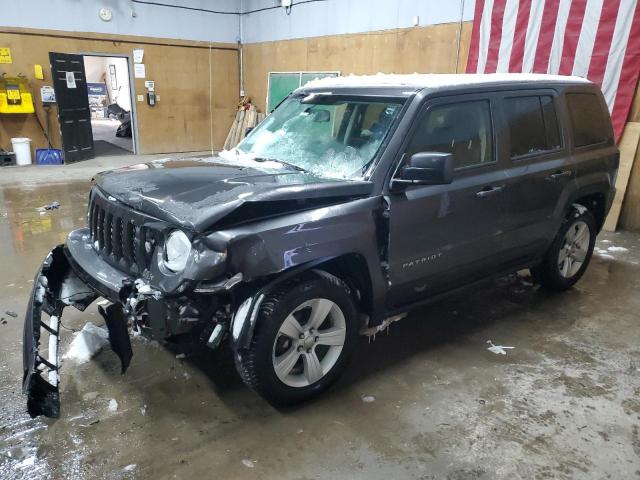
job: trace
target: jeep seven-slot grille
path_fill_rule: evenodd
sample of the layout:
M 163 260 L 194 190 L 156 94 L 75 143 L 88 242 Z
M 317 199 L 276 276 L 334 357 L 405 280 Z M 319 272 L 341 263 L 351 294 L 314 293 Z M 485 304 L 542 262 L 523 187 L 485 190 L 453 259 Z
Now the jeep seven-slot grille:
M 91 235 L 91 240 L 95 249 L 103 259 L 112 265 L 132 275 L 140 274 L 149 267 L 151 248 L 155 244 L 152 233 L 142 225 L 143 219 L 130 210 L 114 201 L 109 201 L 94 191 L 91 196 L 88 213 L 89 227 Z

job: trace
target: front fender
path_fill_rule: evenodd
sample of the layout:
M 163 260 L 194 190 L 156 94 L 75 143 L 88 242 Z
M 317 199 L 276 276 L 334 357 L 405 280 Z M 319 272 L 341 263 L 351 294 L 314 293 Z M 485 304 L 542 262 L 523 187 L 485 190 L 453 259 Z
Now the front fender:
M 245 282 L 276 277 L 265 287 L 252 292 L 249 303 L 245 300 L 237 310 L 232 325 L 232 343 L 237 349 L 247 345 L 251 338 L 260 301 L 278 283 L 331 260 L 347 255 L 356 254 L 365 260 L 371 282 L 373 304 L 371 308 L 371 324 L 375 325 L 379 318 L 383 317 L 386 290 L 380 256 L 381 247 L 375 220 L 381 204 L 381 197 L 373 197 L 346 203 L 264 220 L 213 234 L 228 238 L 229 275 L 241 273 Z
M 373 276 L 376 270 L 380 271 L 379 258 L 379 250 L 374 217 L 376 208 L 380 205 L 380 198 L 368 198 L 264 220 L 213 233 L 212 236 L 227 238 L 228 244 L 229 265 L 228 270 L 231 274 L 242 273 L 246 282 L 284 271 L 319 259 L 335 257 L 349 253 L 361 254 L 366 260 Z

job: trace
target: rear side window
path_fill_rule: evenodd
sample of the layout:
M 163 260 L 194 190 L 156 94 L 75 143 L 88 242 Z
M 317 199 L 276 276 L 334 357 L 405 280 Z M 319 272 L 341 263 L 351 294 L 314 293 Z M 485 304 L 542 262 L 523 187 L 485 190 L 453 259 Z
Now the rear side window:
M 576 147 L 591 145 L 603 142 L 609 139 L 609 130 L 599 98 L 595 95 L 590 93 L 567 93 L 566 97 L 574 139 L 574 143 Z
M 488 100 L 478 100 L 434 106 L 420 122 L 406 153 L 410 155 L 421 152 L 440 152 L 453 154 L 455 168 L 461 168 L 486 164 L 493 162 L 493 147 L 490 106 Z
M 529 96 L 506 98 L 504 103 L 510 134 L 510 154 L 512 158 L 530 154 L 547 152 L 560 148 L 560 136 L 556 114 L 552 96 L 548 95 L 541 96 Z

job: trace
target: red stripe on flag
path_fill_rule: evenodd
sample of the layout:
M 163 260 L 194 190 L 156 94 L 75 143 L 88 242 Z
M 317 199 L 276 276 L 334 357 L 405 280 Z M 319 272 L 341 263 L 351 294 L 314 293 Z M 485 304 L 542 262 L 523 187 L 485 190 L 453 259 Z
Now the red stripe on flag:
M 611 47 L 613 35 L 615 27 L 621 0 L 607 0 L 603 5 L 590 63 L 587 78 L 601 86 L 605 73 Z
M 563 47 L 559 69 L 559 75 L 570 75 L 572 72 L 578 43 L 583 23 L 586 8 L 587 0 L 572 0 L 564 35 Z
M 629 35 L 620 77 L 617 87 L 617 91 L 612 112 L 612 120 L 616 142 L 620 139 L 630 108 L 640 72 L 640 4 L 636 4 L 633 21 Z
M 544 7 L 537 47 L 533 67 L 533 73 L 547 73 L 549 58 L 555 30 L 555 26 L 557 19 L 559 4 L 560 0 L 547 0 Z
M 480 73 L 495 73 L 497 68 L 500 47 L 502 34 L 502 28 L 505 9 L 506 4 L 506 0 L 494 0 L 493 9 L 491 17 L 491 26 L 487 57 L 484 72 Z
M 524 51 L 528 24 L 531 11 L 531 0 L 521 0 L 519 3 L 514 32 L 514 36 L 509 65 L 509 72 L 514 72 L 518 73 L 522 71 Z
M 474 16 L 474 20 L 470 42 L 470 48 L 468 60 L 467 62 L 466 73 L 476 73 L 479 54 L 479 42 L 480 28 L 483 10 L 484 10 L 485 0 L 476 0 Z

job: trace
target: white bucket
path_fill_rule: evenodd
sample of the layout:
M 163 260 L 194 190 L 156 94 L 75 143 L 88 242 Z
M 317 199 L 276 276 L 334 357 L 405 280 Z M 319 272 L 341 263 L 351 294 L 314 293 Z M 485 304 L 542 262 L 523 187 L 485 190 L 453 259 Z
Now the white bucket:
M 14 152 L 16 156 L 16 164 L 19 166 L 30 165 L 32 164 L 31 151 L 30 142 L 31 144 L 31 139 L 27 138 L 11 138 L 12 147 Z

